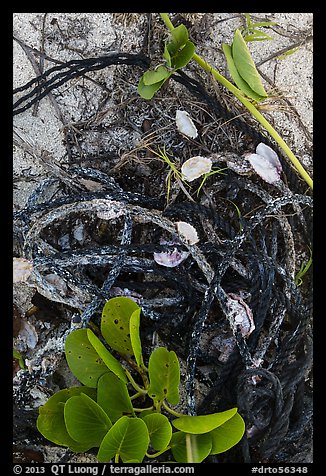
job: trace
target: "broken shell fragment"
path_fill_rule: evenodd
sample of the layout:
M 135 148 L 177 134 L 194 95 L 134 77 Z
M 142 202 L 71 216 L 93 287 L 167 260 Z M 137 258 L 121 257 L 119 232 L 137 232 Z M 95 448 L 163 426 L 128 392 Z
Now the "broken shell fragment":
M 210 158 L 200 157 L 202 156 L 197 156 L 189 159 L 182 165 L 181 170 L 184 179 L 189 182 L 193 181 L 201 176 L 210 172 L 212 167 L 212 162 Z
M 255 327 L 252 311 L 249 307 L 240 296 L 233 293 L 229 293 L 228 296 L 227 304 L 229 315 L 228 315 L 233 331 L 236 332 L 240 330 L 242 336 L 247 337 L 254 331 Z
M 170 268 L 175 267 L 182 263 L 189 255 L 189 253 L 187 252 L 178 251 L 176 247 L 175 249 L 171 251 L 158 253 L 154 253 L 154 261 L 158 264 L 162 266 L 168 267 Z
M 13 283 L 23 282 L 27 281 L 32 272 L 33 266 L 32 262 L 31 262 L 24 258 L 18 258 L 14 257 L 13 260 Z
M 170 268 L 175 267 L 182 263 L 189 255 L 189 252 L 181 251 L 180 251 L 176 248 L 173 249 L 173 250 L 165 252 L 158 252 L 154 253 L 154 261 L 158 264 L 162 266 L 168 267 Z M 172 242 L 163 241 L 160 241 L 160 244 L 176 244 Z
M 177 110 L 176 113 L 176 122 L 177 128 L 179 132 L 190 138 L 194 139 L 196 138 L 198 134 L 197 129 L 194 124 L 188 112 L 179 110 Z
M 260 142 L 256 148 L 256 153 L 247 155 L 247 159 L 250 163 L 252 167 L 259 176 L 265 181 L 270 184 L 277 183 L 280 179 L 280 175 L 282 171 L 282 166 L 277 155 L 275 151 L 265 144 Z
M 198 234 L 195 228 L 187 222 L 179 221 L 180 222 L 176 222 L 177 229 L 179 234 L 183 236 L 187 241 L 191 245 L 196 243 L 199 241 Z

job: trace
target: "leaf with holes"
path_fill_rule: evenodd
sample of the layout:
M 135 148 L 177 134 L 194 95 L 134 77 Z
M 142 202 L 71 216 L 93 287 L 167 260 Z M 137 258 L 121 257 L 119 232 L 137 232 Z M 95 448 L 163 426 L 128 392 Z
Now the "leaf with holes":
M 78 396 L 83 393 L 95 400 L 96 398 L 96 389 L 81 386 L 64 389 L 59 391 L 49 398 L 45 404 L 39 408 L 39 415 L 37 419 L 37 427 L 39 432 L 50 441 L 58 445 L 69 447 L 73 452 L 84 452 L 92 447 L 87 444 L 81 444 L 74 440 L 69 434 L 66 428 L 64 417 L 64 405 L 72 396 Z
M 155 401 L 161 402 L 165 399 L 173 405 L 178 404 L 179 400 L 180 368 L 178 359 L 174 351 L 168 351 L 165 347 L 160 347 L 153 351 L 149 359 L 148 370 L 149 372 L 150 386 L 148 390 L 148 395 Z
M 167 447 L 171 439 L 172 433 L 172 428 L 170 423 L 167 417 L 160 413 L 152 413 L 146 415 L 142 417 L 148 429 L 149 436 L 151 445 L 155 450 L 160 451 Z
M 111 421 L 103 409 L 94 400 L 82 393 L 78 396 L 73 396 L 65 403 L 64 410 L 64 418 L 67 430 L 70 436 L 75 440 L 82 444 L 88 445 L 91 447 L 99 447 L 104 437 L 112 425 Z
M 126 383 L 128 382 L 126 375 L 122 366 L 118 360 L 108 351 L 104 345 L 90 329 L 87 329 L 87 336 L 89 340 L 92 345 L 107 367 L 121 380 Z
M 143 420 L 139 418 L 132 418 L 125 416 L 123 416 L 113 425 L 104 438 L 99 449 L 97 457 L 99 462 L 107 462 L 118 455 L 124 463 L 133 461 L 134 462 L 142 462 L 149 444 L 149 437 L 147 427 Z
M 244 434 L 245 430 L 245 425 L 244 421 L 240 415 L 237 412 L 233 417 L 228 420 L 223 424 L 209 433 L 212 438 L 212 445 L 211 454 L 218 454 L 226 451 L 236 445 L 242 438 Z
M 134 412 L 126 384 L 119 379 L 115 374 L 109 372 L 100 377 L 98 382 L 97 393 L 97 402 L 103 409 L 109 417 L 112 422 L 116 421 L 125 414 L 133 414 Z
M 129 327 L 130 323 L 130 318 L 133 312 L 139 309 L 139 307 L 131 298 L 121 296 L 110 299 L 105 305 L 102 312 L 101 327 L 101 331 L 104 338 L 111 347 L 122 355 L 133 355 L 132 346 L 130 336 L 130 331 Z
M 71 332 L 68 336 L 65 343 L 65 353 L 68 365 L 72 372 L 81 383 L 89 387 L 96 388 L 99 377 L 108 372 L 108 368 L 98 354 L 90 342 L 87 336 L 87 329 L 78 329 Z
M 192 434 L 188 434 L 181 431 L 179 432 L 173 433 L 170 445 L 171 445 L 171 451 L 175 459 L 179 463 L 200 463 L 210 454 L 212 446 L 212 439 L 209 433 L 196 435 Z
M 187 433 L 196 434 L 201 434 L 209 432 L 214 429 L 222 425 L 236 414 L 238 408 L 233 408 L 226 411 L 222 412 L 205 415 L 195 416 L 184 416 L 177 418 L 172 421 L 173 426 L 177 429 Z
M 130 327 L 130 335 L 131 343 L 136 362 L 138 366 L 143 368 L 144 366 L 140 336 L 139 332 L 140 322 L 140 317 L 141 309 L 139 308 L 133 312 L 130 318 L 129 329 Z

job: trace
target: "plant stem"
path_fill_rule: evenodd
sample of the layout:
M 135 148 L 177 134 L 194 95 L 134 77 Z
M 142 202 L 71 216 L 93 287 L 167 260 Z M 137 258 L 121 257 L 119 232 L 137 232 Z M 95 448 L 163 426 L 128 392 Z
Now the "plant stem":
M 164 408 L 166 410 L 171 414 L 177 417 L 181 417 L 185 416 L 184 414 L 177 412 L 169 407 L 165 402 L 163 399 L 162 405 Z
M 304 179 L 311 189 L 313 189 L 313 181 L 300 162 L 278 133 L 250 101 L 243 96 L 242 92 L 217 71 L 198 55 L 195 53 L 192 58 L 206 71 L 212 74 L 214 78 L 218 81 L 238 98 L 240 101 L 251 113 L 273 138 L 288 157 L 300 175 Z M 166 13 L 159 13 L 162 19 L 169 30 L 172 31 L 174 27 L 171 21 Z
M 167 447 L 161 450 L 156 453 L 152 454 L 150 454 L 146 452 L 146 456 L 150 458 L 154 458 L 159 456 L 171 448 L 172 447 L 168 446 Z
M 140 394 L 144 395 L 147 394 L 147 390 L 144 389 L 139 386 L 134 380 L 130 373 L 127 369 L 124 369 L 125 372 L 127 377 L 135 390 Z
M 187 457 L 187 461 L 188 463 L 192 463 L 194 462 L 192 448 L 191 439 L 191 435 L 187 433 L 186 434 L 186 445 Z

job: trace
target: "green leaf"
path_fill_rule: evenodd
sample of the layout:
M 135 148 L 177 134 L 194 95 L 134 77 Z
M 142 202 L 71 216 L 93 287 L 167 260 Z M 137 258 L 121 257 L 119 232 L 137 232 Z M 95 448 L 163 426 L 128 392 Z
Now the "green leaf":
M 107 372 L 108 368 L 98 354 L 90 342 L 87 336 L 87 329 L 78 329 L 71 332 L 68 336 L 65 343 L 65 353 L 69 368 L 81 383 L 89 387 L 96 388 L 97 382 L 100 376 Z
M 127 297 L 115 297 L 106 302 L 102 312 L 101 327 L 101 332 L 105 340 L 111 347 L 122 355 L 133 355 L 132 345 L 131 345 L 129 325 L 132 313 L 139 308 L 135 301 Z
M 163 55 L 164 59 L 166 60 L 168 68 L 169 66 L 170 68 L 172 64 L 171 61 L 171 57 L 167 43 L 165 43 Z
M 240 415 L 237 412 L 233 417 L 217 428 L 211 431 L 209 434 L 212 438 L 212 445 L 211 454 L 218 454 L 226 451 L 236 445 L 242 438 L 244 434 L 245 430 L 245 425 L 244 421 Z
M 234 62 L 232 55 L 232 48 L 226 44 L 222 44 L 222 48 L 226 58 L 230 74 L 235 83 L 238 87 L 245 95 L 258 102 L 262 101 L 265 98 L 255 93 L 239 74 Z
M 178 27 L 174 28 L 171 32 L 172 37 L 172 41 L 176 48 L 177 49 L 178 49 L 185 45 L 188 40 L 188 31 L 184 24 L 180 24 Z
M 272 40 L 274 39 L 270 36 L 264 33 L 257 30 L 258 31 L 254 31 L 254 29 L 252 34 L 249 34 L 243 37 L 246 43 L 247 42 L 254 41 L 259 41 Z
M 24 360 L 20 352 L 15 349 L 13 349 L 13 358 L 18 360 L 19 365 L 22 370 L 26 369 L 24 362 Z
M 139 308 L 133 312 L 130 318 L 130 338 L 132 347 L 136 362 L 139 367 L 144 367 L 143 359 L 142 354 L 142 350 L 140 336 L 139 331 L 140 321 L 140 317 L 141 309 Z
M 150 85 L 145 85 L 143 81 L 143 77 L 141 77 L 138 85 L 138 89 L 137 90 L 140 96 L 149 101 L 160 88 L 162 86 L 166 79 L 163 80 L 157 83 Z
M 239 29 L 236 29 L 232 45 L 232 56 L 237 70 L 239 74 L 242 78 L 250 87 L 256 94 L 263 97 L 267 97 L 267 94 L 262 84 L 260 76 L 253 61 L 249 50 L 246 43 L 241 34 Z
M 122 462 L 126 463 L 131 461 L 136 462 L 141 462 L 145 455 L 149 442 L 149 437 L 147 427 L 143 420 L 139 418 L 130 418 L 126 416 L 123 416 L 113 425 L 104 438 L 99 449 L 97 457 L 99 462 L 107 462 L 117 455 L 121 458 Z
M 201 434 L 209 432 L 214 429 L 220 426 L 235 415 L 237 411 L 237 408 L 233 408 L 226 411 L 222 412 L 205 415 L 195 416 L 185 416 L 177 418 L 172 421 L 172 425 L 177 429 L 187 433 L 196 434 Z
M 180 431 L 173 433 L 171 440 L 171 451 L 175 459 L 179 463 L 200 463 L 210 454 L 212 446 L 212 439 L 209 433 L 197 435 L 189 434 Z
M 100 357 L 108 368 L 121 380 L 126 383 L 128 382 L 126 375 L 122 366 L 118 360 L 108 351 L 104 345 L 93 332 L 89 329 L 87 329 L 87 336 L 90 342 Z
M 65 403 L 64 410 L 64 418 L 67 430 L 70 436 L 75 440 L 82 444 L 92 447 L 96 447 L 100 446 L 102 440 L 112 425 L 111 421 L 103 409 L 93 400 L 82 392 L 79 396 L 73 396 Z
M 127 388 L 126 384 L 121 381 L 115 374 L 109 372 L 100 377 L 98 382 L 97 393 L 97 402 L 106 413 L 112 422 L 117 421 L 124 414 L 128 413 L 133 414 L 133 408 Z
M 152 413 L 147 415 L 142 418 L 146 425 L 148 430 L 151 445 L 155 450 L 159 451 L 167 447 L 171 439 L 172 433 L 172 428 L 170 423 L 168 419 L 165 415 L 158 413 Z
M 50 441 L 58 445 L 69 447 L 73 452 L 83 452 L 91 448 L 89 445 L 81 444 L 71 438 L 67 431 L 64 418 L 64 405 L 69 398 L 83 393 L 96 400 L 96 389 L 80 386 L 61 390 L 49 398 L 49 399 L 44 405 L 39 408 L 39 415 L 37 419 L 37 428 L 42 435 Z
M 170 73 L 164 66 L 160 66 L 154 70 L 149 70 L 144 73 L 142 77 L 144 85 L 149 86 L 147 85 L 152 85 L 161 81 L 167 78 L 170 74 Z
M 194 44 L 190 41 L 188 40 L 185 45 L 176 55 L 173 59 L 172 65 L 174 69 L 178 69 L 183 67 L 187 65 L 192 58 L 195 52 L 196 48 Z
M 149 359 L 148 371 L 149 373 L 150 386 L 148 390 L 148 395 L 155 401 L 161 402 L 166 398 L 171 405 L 176 405 L 179 401 L 180 366 L 175 352 L 169 351 L 164 347 L 160 347 L 153 351 Z

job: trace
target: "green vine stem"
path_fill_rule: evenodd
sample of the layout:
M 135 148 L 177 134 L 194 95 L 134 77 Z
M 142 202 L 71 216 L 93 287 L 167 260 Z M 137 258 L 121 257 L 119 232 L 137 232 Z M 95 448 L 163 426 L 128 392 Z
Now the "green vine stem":
M 200 56 L 195 53 L 192 59 L 196 61 L 204 70 L 213 75 L 213 77 L 237 97 L 240 101 L 250 112 L 267 131 L 273 138 L 288 157 L 300 175 L 312 190 L 313 188 L 313 181 L 300 162 L 285 142 L 277 132 L 265 118 L 248 99 L 243 96 L 242 92 L 211 66 L 204 60 Z M 174 27 L 167 13 L 159 13 L 162 19 L 169 30 L 172 31 Z
M 174 410 L 169 407 L 163 399 L 162 404 L 162 405 L 166 411 L 167 411 L 174 416 L 178 417 L 182 417 L 185 416 L 185 415 Z

